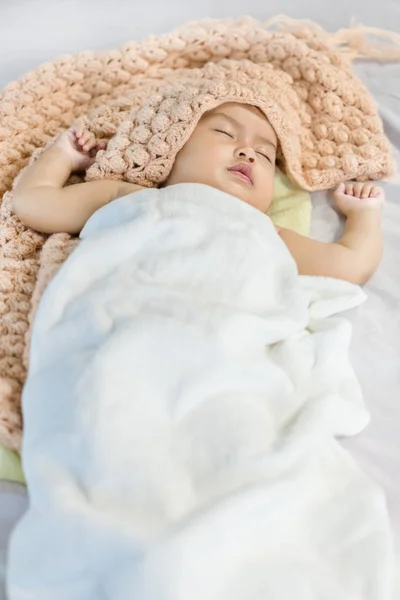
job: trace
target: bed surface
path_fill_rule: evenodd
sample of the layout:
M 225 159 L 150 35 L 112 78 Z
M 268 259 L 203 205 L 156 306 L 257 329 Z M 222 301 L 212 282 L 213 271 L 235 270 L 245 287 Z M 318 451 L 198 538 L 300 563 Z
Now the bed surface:
M 383 0 L 379 3 L 366 3 L 362 0 L 337 0 L 333 5 L 327 1 L 305 0 L 300 4 L 292 0 L 270 0 L 267 7 L 265 0 L 249 0 L 245 6 L 238 0 L 205 0 L 196 6 L 190 3 L 173 1 L 166 4 L 159 0 L 150 0 L 141 6 L 141 16 L 138 22 L 136 4 L 130 0 L 59 0 L 16 0 L 0 7 L 0 88 L 42 62 L 63 53 L 89 49 L 104 49 L 118 46 L 131 39 L 139 39 L 148 34 L 164 32 L 187 21 L 207 17 L 223 18 L 240 16 L 244 12 L 262 20 L 279 13 L 285 13 L 297 18 L 312 18 L 329 30 L 347 26 L 352 18 L 367 25 L 389 28 L 400 33 L 400 4 L 394 0 Z M 344 442 L 363 469 L 385 489 L 398 552 L 400 556 L 400 175 L 393 180 L 385 186 L 387 202 L 383 218 L 385 253 L 379 270 L 366 286 L 369 302 L 347 314 L 354 326 L 351 357 L 364 392 L 365 400 L 372 417 L 370 426 L 356 438 Z M 400 168 L 400 64 L 385 65 L 365 63 L 358 65 L 356 70 L 376 99 L 388 134 L 396 150 L 397 160 Z M 17 485 L 0 482 L 0 581 L 3 574 L 1 564 L 4 559 L 6 541 L 13 523 L 23 511 L 27 501 L 23 489 Z M 312 236 L 322 240 L 331 240 L 340 232 L 341 223 L 326 193 L 313 194 Z M 0 587 L 0 600 L 6 597 Z

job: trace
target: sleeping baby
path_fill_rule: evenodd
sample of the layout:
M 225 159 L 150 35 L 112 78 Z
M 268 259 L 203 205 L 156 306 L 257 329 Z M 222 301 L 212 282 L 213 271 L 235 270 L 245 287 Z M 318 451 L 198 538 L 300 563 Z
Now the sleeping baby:
M 197 183 L 212 187 L 238 198 L 263 213 L 267 212 L 273 197 L 276 155 L 278 140 L 273 128 L 261 110 L 251 105 L 229 102 L 205 113 L 198 123 L 189 139 L 178 153 L 172 170 L 162 187 L 184 183 Z M 141 186 L 121 181 L 101 180 L 63 187 L 72 172 L 87 170 L 94 161 L 98 151 L 105 148 L 105 143 L 97 140 L 89 131 L 70 128 L 24 172 L 15 189 L 13 199 L 14 211 L 24 224 L 44 233 L 66 232 L 77 235 L 92 215 L 100 208 L 118 198 L 141 190 Z M 361 284 L 367 281 L 378 266 L 382 251 L 381 210 L 384 200 L 383 190 L 372 182 L 360 183 L 340 183 L 334 192 L 335 205 L 346 216 L 345 234 L 335 243 L 322 243 L 278 227 L 279 234 L 295 260 L 300 274 L 326 276 Z
M 329 318 L 365 301 L 365 293 L 349 282 L 363 283 L 372 275 L 380 260 L 382 190 L 371 183 L 341 184 L 334 193 L 337 206 L 347 218 L 345 231 L 338 243 L 324 244 L 273 226 L 267 214 L 273 196 L 276 159 L 284 149 L 268 119 L 254 105 L 233 102 L 211 106 L 193 126 L 176 152 L 154 165 L 160 154 L 147 153 L 154 160 L 141 179 L 132 156 L 135 131 L 128 117 L 125 139 L 122 126 L 107 148 L 87 130 L 69 129 L 22 174 L 14 190 L 14 211 L 28 225 L 40 231 L 79 233 L 81 241 L 46 288 L 33 322 L 28 375 L 23 392 L 24 438 L 22 458 L 30 499 L 28 511 L 13 533 L 8 556 L 8 600 L 130 600 L 253 600 L 257 598 L 364 599 L 367 589 L 379 589 L 388 544 L 386 506 L 373 485 L 356 468 L 335 438 L 358 434 L 368 422 L 359 385 L 349 362 L 350 325 L 342 318 Z M 115 144 L 126 145 L 131 183 L 113 180 L 105 166 Z M 72 172 L 89 170 L 87 180 L 99 174 L 107 178 L 63 187 Z M 159 174 L 159 189 L 142 189 L 131 181 L 155 183 Z M 169 174 L 156 170 L 162 161 Z M 302 274 L 330 277 L 298 277 Z

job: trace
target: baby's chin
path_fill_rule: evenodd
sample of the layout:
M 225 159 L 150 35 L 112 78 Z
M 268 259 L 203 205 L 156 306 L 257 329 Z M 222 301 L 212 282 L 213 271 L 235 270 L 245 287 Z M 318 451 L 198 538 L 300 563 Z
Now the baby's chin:
M 245 185 L 239 181 L 237 181 L 229 176 L 227 177 L 209 177 L 183 178 L 171 177 L 159 187 L 166 187 L 181 183 L 195 183 L 207 185 L 239 199 L 264 213 L 268 210 L 272 200 L 265 196 L 265 194 L 260 194 L 256 188 L 250 184 Z
M 259 210 L 264 213 L 269 209 L 272 199 L 265 195 L 265 193 L 260 194 L 259 190 L 253 186 L 244 186 L 234 181 L 233 182 L 229 182 L 216 186 L 220 190 L 237 198 Z
M 272 198 L 272 192 L 266 195 L 265 190 L 260 190 L 256 183 L 248 182 L 239 176 L 235 176 L 233 173 L 227 172 L 225 177 L 222 178 L 219 189 L 238 198 L 262 212 L 266 212 L 271 204 Z

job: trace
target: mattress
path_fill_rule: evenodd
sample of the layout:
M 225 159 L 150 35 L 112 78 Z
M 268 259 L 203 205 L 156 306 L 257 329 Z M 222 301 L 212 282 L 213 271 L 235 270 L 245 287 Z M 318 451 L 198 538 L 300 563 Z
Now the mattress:
M 353 325 L 351 358 L 364 392 L 365 401 L 371 413 L 371 424 L 358 437 L 343 442 L 362 468 L 385 490 L 395 539 L 396 551 L 400 556 L 400 176 L 385 185 L 387 201 L 383 216 L 385 244 L 384 256 L 378 271 L 365 287 L 368 297 L 367 304 L 347 314 Z M 238 0 L 205 0 L 197 5 L 174 0 L 166 4 L 161 0 L 149 0 L 141 6 L 139 19 L 136 4 L 128 0 L 65 0 L 55 3 L 50 0 L 15 0 L 0 7 L 0 87 L 42 62 L 63 53 L 89 49 L 111 48 L 151 33 L 161 33 L 190 20 L 207 17 L 237 17 L 244 13 L 243 3 Z M 265 0 L 247 0 L 245 12 L 263 20 L 281 12 L 297 18 L 312 18 L 331 31 L 349 25 L 352 18 L 367 25 L 388 28 L 400 32 L 400 4 L 393 0 L 383 0 L 379 3 L 366 3 L 362 0 L 338 0 L 333 4 L 325 0 L 305 0 L 301 3 L 291 0 L 270 0 L 267 9 Z M 400 167 L 400 64 L 362 63 L 355 69 L 376 99 Z M 26 509 L 27 497 L 21 485 L 0 482 L 0 561 L 4 561 L 7 539 L 14 523 Z M 340 234 L 342 223 L 332 204 L 329 193 L 313 194 L 312 237 L 329 242 Z M 4 591 L 0 590 L 0 599 L 5 598 Z M 0 580 L 5 568 L 0 566 Z

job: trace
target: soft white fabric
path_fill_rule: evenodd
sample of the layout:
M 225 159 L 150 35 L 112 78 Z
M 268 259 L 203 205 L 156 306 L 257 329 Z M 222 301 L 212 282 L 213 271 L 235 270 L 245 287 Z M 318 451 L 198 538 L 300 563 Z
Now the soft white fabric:
M 384 496 L 360 471 L 334 437 L 358 433 L 368 422 L 358 384 L 348 359 L 350 324 L 329 316 L 360 304 L 365 298 L 361 289 L 341 281 L 298 277 L 295 264 L 268 218 L 241 201 L 209 187 L 195 184 L 183 184 L 160 190 L 148 190 L 120 199 L 94 214 L 82 232 L 83 242 L 60 271 L 43 298 L 34 327 L 30 371 L 23 398 L 25 419 L 24 466 L 30 493 L 30 508 L 12 536 L 8 580 L 10 600 L 252 600 L 270 598 L 281 600 L 384 600 L 390 597 L 392 553 Z

